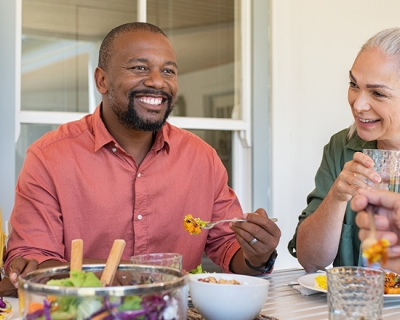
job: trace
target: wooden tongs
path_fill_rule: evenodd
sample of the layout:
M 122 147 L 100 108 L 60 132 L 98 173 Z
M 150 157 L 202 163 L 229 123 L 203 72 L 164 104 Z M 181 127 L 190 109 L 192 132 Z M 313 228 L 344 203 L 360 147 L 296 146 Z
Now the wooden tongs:
M 118 239 L 114 241 L 114 242 L 108 257 L 100 280 L 103 286 L 108 286 L 112 284 L 115 274 L 121 259 L 124 248 L 125 248 L 126 240 Z M 83 251 L 83 243 L 82 239 L 76 239 L 72 241 L 71 260 L 70 267 L 70 271 L 82 271 Z

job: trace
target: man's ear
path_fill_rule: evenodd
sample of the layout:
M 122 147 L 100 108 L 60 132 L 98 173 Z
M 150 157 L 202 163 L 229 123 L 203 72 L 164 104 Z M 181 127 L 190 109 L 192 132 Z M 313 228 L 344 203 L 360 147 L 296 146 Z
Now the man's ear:
M 107 93 L 108 91 L 108 81 L 106 72 L 101 68 L 99 67 L 98 66 L 95 70 L 94 75 L 96 86 L 98 91 L 103 95 Z

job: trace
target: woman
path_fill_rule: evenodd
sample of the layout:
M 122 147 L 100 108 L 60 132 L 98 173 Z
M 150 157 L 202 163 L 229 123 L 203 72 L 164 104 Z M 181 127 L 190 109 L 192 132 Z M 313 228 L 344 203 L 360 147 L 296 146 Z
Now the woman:
M 372 37 L 364 44 L 359 52 L 349 73 L 349 80 L 348 99 L 354 119 L 352 126 L 333 135 L 324 149 L 322 161 L 315 178 L 316 187 L 307 197 L 308 205 L 299 217 L 299 222 L 293 239 L 289 242 L 288 249 L 293 256 L 297 257 L 299 262 L 307 272 L 313 272 L 331 265 L 362 265 L 362 260 L 360 254 L 360 241 L 358 237 L 358 228 L 355 223 L 355 212 L 351 210 L 349 200 L 356 194 L 359 188 L 367 188 L 366 178 L 378 184 L 381 178 L 373 169 L 373 160 L 361 152 L 365 149 L 395 149 L 400 150 L 400 28 L 391 28 L 380 32 Z

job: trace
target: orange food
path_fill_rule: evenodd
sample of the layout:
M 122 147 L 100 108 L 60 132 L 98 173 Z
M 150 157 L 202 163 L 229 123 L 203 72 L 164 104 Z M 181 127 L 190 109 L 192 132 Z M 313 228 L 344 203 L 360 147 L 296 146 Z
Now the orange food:
M 31 302 L 30 304 L 29 302 L 28 309 L 28 313 L 32 313 L 38 310 L 40 310 L 44 308 L 43 303 L 37 302 Z
M 190 214 L 189 214 L 184 217 L 184 228 L 192 235 L 197 235 L 201 233 L 201 226 L 205 225 L 207 222 L 208 221 L 204 221 L 198 218 L 192 218 L 194 217 Z
M 393 272 L 386 272 L 385 277 L 384 293 L 387 294 L 400 294 L 400 276 L 397 274 Z
M 373 263 L 380 262 L 382 263 L 382 266 L 384 266 L 387 260 L 387 253 L 390 242 L 386 239 L 379 239 L 378 241 L 371 246 L 366 249 L 362 252 L 363 256 L 367 259 L 368 266 L 372 265 Z

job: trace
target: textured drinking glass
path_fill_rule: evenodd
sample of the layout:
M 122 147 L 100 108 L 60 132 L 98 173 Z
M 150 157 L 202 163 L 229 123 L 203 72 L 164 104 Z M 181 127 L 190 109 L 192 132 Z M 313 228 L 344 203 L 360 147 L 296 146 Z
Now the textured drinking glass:
M 135 255 L 130 258 L 130 262 L 133 264 L 156 265 L 170 267 L 178 269 L 182 269 L 182 255 L 178 253 L 150 253 L 152 254 L 147 254 Z
M 329 320 L 365 320 L 382 319 L 382 312 L 384 288 L 384 271 L 376 269 L 357 267 L 337 267 L 327 270 L 328 291 L 327 295 L 329 316 Z
M 375 189 L 382 190 L 387 190 L 395 192 L 400 192 L 400 151 L 396 150 L 367 149 L 363 149 L 363 153 L 369 156 L 375 162 L 374 169 L 382 178 L 381 183 L 377 184 L 369 180 L 366 183 Z

